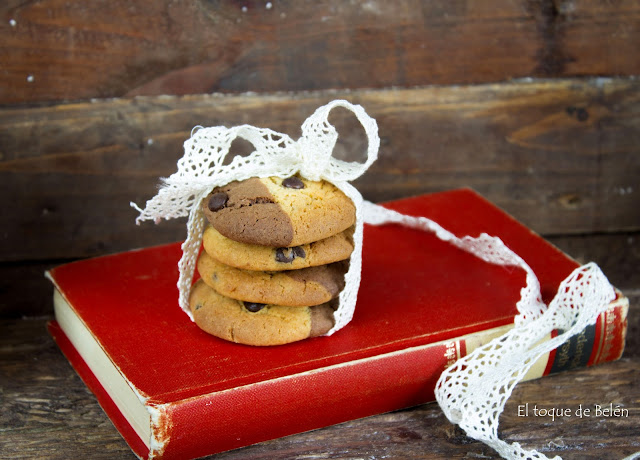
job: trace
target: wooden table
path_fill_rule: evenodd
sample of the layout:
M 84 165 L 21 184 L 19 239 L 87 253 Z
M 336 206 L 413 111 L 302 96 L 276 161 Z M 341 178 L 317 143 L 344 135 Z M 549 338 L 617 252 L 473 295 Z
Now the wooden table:
M 571 371 L 518 385 L 509 401 L 501 418 L 500 436 L 508 442 L 518 442 L 526 447 L 538 449 L 549 456 L 558 455 L 565 459 L 622 459 L 640 450 L 640 351 L 638 311 L 640 306 L 640 286 L 637 273 L 638 244 L 629 236 L 609 236 L 595 237 L 568 237 L 551 239 L 555 243 L 578 257 L 596 260 L 613 283 L 621 287 L 630 300 L 627 348 L 621 360 L 587 369 Z M 2 409 L 0 416 L 0 458 L 133 458 L 131 451 L 46 332 L 47 317 L 0 321 L 0 374 Z M 499 458 L 492 449 L 466 436 L 462 430 L 448 422 L 436 402 L 417 407 L 379 415 L 255 445 L 217 455 L 217 459 L 306 459 L 329 458 L 355 459 L 410 458 L 438 459 L 451 458 L 488 459 Z M 549 417 L 519 416 L 517 407 L 527 403 L 543 408 L 569 408 L 573 414 L 580 407 L 607 407 L 611 404 L 625 410 L 621 416 L 564 417 L 553 420 Z M 627 251 L 605 252 L 618 244 L 630 244 Z

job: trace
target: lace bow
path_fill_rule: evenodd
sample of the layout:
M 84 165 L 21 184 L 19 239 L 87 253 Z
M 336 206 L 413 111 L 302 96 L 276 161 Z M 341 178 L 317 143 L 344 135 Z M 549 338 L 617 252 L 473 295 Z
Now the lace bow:
M 285 178 L 297 173 L 310 180 L 324 179 L 334 184 L 353 200 L 356 207 L 355 247 L 351 259 L 349 270 L 345 277 L 345 288 L 341 294 L 335 325 L 330 334 L 344 326 L 352 317 L 360 279 L 362 232 L 361 197 L 357 190 L 348 183 L 363 174 L 377 158 L 380 141 L 376 122 L 361 107 L 342 100 L 336 100 L 317 109 L 302 125 L 302 137 L 295 141 L 285 134 L 268 129 L 245 125 L 230 128 L 222 127 L 194 128 L 190 137 L 184 144 L 184 155 L 178 162 L 178 171 L 162 181 L 158 194 L 146 203 L 145 210 L 131 203 L 140 214 L 136 221 L 152 220 L 157 223 L 161 220 L 188 216 L 188 235 L 182 246 L 183 255 L 179 262 L 179 305 L 192 320 L 188 299 L 204 228 L 206 223 L 199 204 L 213 188 L 253 177 L 275 176 Z M 329 112 L 336 107 L 342 107 L 353 112 L 364 128 L 368 141 L 366 160 L 362 163 L 343 161 L 331 156 L 338 137 L 336 129 L 328 121 Z M 233 141 L 240 137 L 255 146 L 255 151 L 246 157 L 235 156 L 228 164 L 224 163 Z

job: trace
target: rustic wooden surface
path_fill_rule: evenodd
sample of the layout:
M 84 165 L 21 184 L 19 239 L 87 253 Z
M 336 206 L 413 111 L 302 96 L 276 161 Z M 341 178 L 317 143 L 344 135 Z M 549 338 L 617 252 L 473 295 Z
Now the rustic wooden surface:
M 92 396 L 45 331 L 45 318 L 16 320 L 0 320 L 0 380 L 2 387 L 0 421 L 0 458 L 40 458 L 63 459 L 86 457 L 101 459 L 135 458 Z M 621 459 L 640 450 L 640 348 L 637 339 L 633 345 L 628 344 L 625 356 L 621 361 L 559 374 L 517 386 L 501 418 L 500 432 L 503 439 L 537 449 L 549 456 L 560 455 L 565 459 Z M 436 403 L 375 416 L 263 443 L 217 455 L 215 459 L 303 459 L 330 458 L 353 459 L 411 458 L 434 459 L 454 458 L 469 459 L 477 458 L 498 459 L 496 453 L 483 444 L 465 436 L 464 432 L 447 421 Z M 628 410 L 628 417 L 563 418 L 552 421 L 547 417 L 518 417 L 518 406 L 526 403 L 546 408 L 568 408 L 574 413 L 581 403 L 584 407 L 616 405 Z M 640 291 L 636 290 L 631 299 L 631 313 L 635 322 L 630 333 L 640 334 L 637 321 L 640 304 Z
M 434 84 L 486 83 L 525 77 L 624 76 L 640 74 L 640 61 L 634 58 L 640 38 L 640 4 L 634 0 L 498 0 L 490 2 L 401 0 L 392 2 L 370 0 L 266 1 L 199 0 L 191 2 L 103 0 L 89 2 L 60 0 L 21 1 L 11 0 L 0 5 L 0 105 L 140 95 L 319 90 L 328 89 L 406 87 Z
M 0 109 L 0 205 L 7 218 L 0 248 L 0 261 L 83 257 L 184 238 L 184 221 L 137 227 L 133 224 L 137 213 L 129 205 L 130 200 L 142 205 L 155 194 L 160 177 L 172 174 L 183 151 L 182 145 L 194 126 L 253 124 L 286 133 L 296 140 L 300 135 L 300 125 L 317 107 L 339 97 L 361 104 L 378 122 L 381 139 L 379 158 L 363 176 L 354 182 L 365 198 L 376 202 L 464 186 L 472 187 L 539 233 L 554 234 L 640 230 L 640 212 L 637 201 L 640 166 L 640 82 L 632 79 L 538 81 L 459 87 L 437 87 L 407 90 L 354 91 L 266 95 L 163 97 L 107 100 L 39 108 Z M 336 110 L 336 121 L 340 134 L 336 155 L 365 152 L 365 138 L 354 117 Z M 27 236 L 46 233 L 47 239 Z

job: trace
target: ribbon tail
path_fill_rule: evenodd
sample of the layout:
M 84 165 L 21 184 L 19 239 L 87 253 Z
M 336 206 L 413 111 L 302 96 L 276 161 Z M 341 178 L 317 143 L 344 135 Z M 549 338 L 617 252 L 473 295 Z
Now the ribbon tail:
M 525 318 L 534 318 L 540 315 L 546 307 L 541 300 L 539 282 L 533 271 L 523 259 L 507 247 L 500 238 L 490 236 L 485 233 L 475 238 L 466 236 L 459 238 L 432 220 L 425 217 L 419 217 L 404 215 L 395 211 L 364 200 L 363 206 L 365 222 L 371 225 L 381 225 L 389 223 L 396 223 L 432 233 L 438 238 L 474 255 L 488 263 L 499 265 L 505 265 L 518 267 L 524 270 L 526 274 L 526 283 L 521 292 L 521 297 L 517 304 L 518 311 L 523 315 L 516 317 L 516 321 L 521 321 Z
M 463 428 L 470 437 L 477 439 L 493 448 L 506 459 L 548 459 L 538 452 L 525 450 L 517 443 L 509 444 L 499 439 L 497 432 L 499 416 L 516 384 L 523 379 L 529 369 L 542 355 L 556 348 L 594 322 L 616 296 L 613 288 L 599 268 L 593 263 L 578 268 L 560 284 L 558 293 L 548 307 L 542 302 L 539 282 L 533 271 L 523 259 L 510 249 L 498 238 L 483 234 L 476 238 L 468 237 L 459 238 L 428 218 L 407 216 L 366 201 L 363 205 L 365 223 L 372 225 L 395 223 L 431 232 L 440 239 L 448 242 L 491 264 L 518 266 L 526 272 L 526 284 L 521 291 L 521 297 L 517 304 L 518 314 L 514 319 L 515 327 L 502 336 L 475 350 L 444 371 L 438 381 L 435 392 L 437 400 L 448 419 Z M 552 339 L 543 341 L 553 330 L 565 331 Z
M 578 268 L 560 284 L 558 293 L 548 308 L 541 316 L 518 325 L 502 336 L 475 350 L 442 373 L 436 385 L 436 399 L 449 420 L 458 425 L 471 437 L 481 441 L 495 449 L 504 459 L 548 459 L 545 455 L 533 450 L 525 450 L 518 443 L 508 444 L 497 436 L 499 417 L 514 388 L 524 377 L 533 364 L 543 355 L 558 347 L 593 323 L 615 297 L 613 288 L 597 266 L 592 263 Z M 539 342 L 554 330 L 566 331 L 550 340 Z
M 363 237 L 364 215 L 362 208 L 363 199 L 358 190 L 348 182 L 336 182 L 334 185 L 340 189 L 343 193 L 353 201 L 356 209 L 356 218 L 353 236 L 354 249 L 350 258 L 348 271 L 345 275 L 345 286 L 339 295 L 339 306 L 334 315 L 335 323 L 332 329 L 326 333 L 327 337 L 331 335 L 342 328 L 350 322 L 354 314 L 361 277 Z
M 189 303 L 189 296 L 203 235 L 206 219 L 203 212 L 199 206 L 194 206 L 190 211 L 187 225 L 188 233 L 186 240 L 182 243 L 182 256 L 178 263 L 179 275 L 177 286 L 179 291 L 179 296 L 178 301 L 181 308 L 189 317 L 193 322 L 193 316 L 190 310 Z M 198 202 L 200 202 L 208 192 L 205 192 Z

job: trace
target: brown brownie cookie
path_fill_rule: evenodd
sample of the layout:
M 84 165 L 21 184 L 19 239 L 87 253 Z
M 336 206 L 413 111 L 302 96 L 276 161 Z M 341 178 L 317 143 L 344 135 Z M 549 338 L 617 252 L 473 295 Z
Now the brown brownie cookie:
M 203 250 L 197 262 L 198 271 L 202 279 L 219 293 L 225 296 L 243 301 L 286 306 L 303 307 L 322 304 L 335 298 L 344 287 L 344 275 L 346 271 L 346 264 L 338 263 L 289 271 L 273 272 L 251 271 L 239 269 L 222 264 L 211 257 Z
M 352 201 L 331 183 L 324 181 L 310 181 L 293 176 L 284 180 L 278 177 L 256 178 L 233 182 L 221 187 L 217 187 L 202 201 L 203 210 L 208 220 L 214 228 L 227 238 L 244 243 L 275 247 L 293 247 L 324 239 L 341 232 L 352 226 L 355 221 L 355 207 Z
M 277 271 L 298 269 L 327 264 L 347 259 L 353 251 L 352 228 L 340 233 L 316 242 L 288 248 L 284 247 L 278 248 L 248 244 L 234 241 L 224 236 L 209 225 L 204 232 L 203 241 L 205 251 L 213 258 L 226 265 L 246 270 L 269 271 Z
M 225 340 L 248 345 L 267 346 L 284 344 L 322 335 L 329 331 L 334 325 L 333 309 L 327 304 L 310 307 L 293 307 L 249 304 L 220 295 L 201 280 L 193 286 L 190 296 L 190 308 L 197 326 L 210 334 Z

